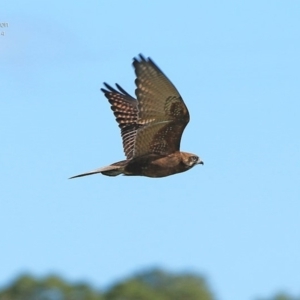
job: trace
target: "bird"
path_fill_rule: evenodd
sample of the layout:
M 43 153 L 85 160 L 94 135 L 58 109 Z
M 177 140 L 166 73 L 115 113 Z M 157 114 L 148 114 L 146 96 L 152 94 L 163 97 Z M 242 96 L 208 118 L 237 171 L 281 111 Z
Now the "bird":
M 111 105 L 111 109 L 120 128 L 126 160 L 119 161 L 110 165 L 77 175 L 70 177 L 70 179 L 99 173 L 109 176 L 116 176 L 122 174 L 128 176 L 144 176 L 154 178 L 159 178 L 187 171 L 196 165 L 200 164 L 204 164 L 200 157 L 194 154 L 180 151 L 180 143 L 183 132 L 190 119 L 189 112 L 181 96 L 174 85 L 154 62 L 150 57 L 146 58 L 141 53 L 137 57 L 133 58 L 133 67 L 135 71 L 136 77 L 135 81 L 136 87 L 135 91 L 136 99 L 129 94 L 118 83 L 115 88 L 104 82 L 105 88 L 100 88 Z

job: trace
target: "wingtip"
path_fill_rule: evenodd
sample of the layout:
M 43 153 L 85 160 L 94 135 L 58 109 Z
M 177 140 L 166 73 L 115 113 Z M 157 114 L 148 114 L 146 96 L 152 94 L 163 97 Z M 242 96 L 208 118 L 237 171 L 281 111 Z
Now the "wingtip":
M 139 57 L 141 60 L 142 61 L 147 61 L 147 60 L 144 55 L 140 53 L 139 56 Z M 149 59 L 149 58 L 148 57 L 148 59 Z
M 142 54 L 140 53 L 138 56 L 133 58 L 133 62 L 132 64 L 135 70 L 137 70 L 139 67 L 139 65 L 144 63 L 153 67 L 158 72 L 162 73 L 166 78 L 166 76 L 163 72 L 150 57 L 147 57 L 147 58 Z
M 148 58 L 144 58 L 146 57 L 141 53 L 139 54 L 135 57 L 134 56 L 133 61 L 134 63 L 147 62 L 148 59 L 149 61 L 149 56 Z

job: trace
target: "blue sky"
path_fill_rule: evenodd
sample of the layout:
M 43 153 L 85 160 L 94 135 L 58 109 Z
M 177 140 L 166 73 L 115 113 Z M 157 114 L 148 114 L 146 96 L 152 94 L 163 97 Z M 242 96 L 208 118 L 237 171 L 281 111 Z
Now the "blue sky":
M 137 3 L 125 1 L 92 1 L 84 2 L 2 1 L 0 21 L 10 23 L 0 36 L 0 126 L 1 130 L 0 171 L 0 233 L 1 239 L 0 282 L 2 286 L 25 271 L 38 276 L 55 273 L 73 281 L 86 280 L 97 286 L 104 287 L 139 270 L 156 266 L 172 271 L 193 271 L 205 276 L 217 298 L 221 300 L 245 300 L 271 296 L 279 290 L 299 296 L 300 242 L 300 140 L 299 136 L 300 124 L 300 1 L 145 1 Z M 152 58 L 177 87 L 190 111 L 191 119 L 182 139 L 181 150 L 199 154 L 205 164 L 185 173 L 161 179 L 119 176 L 114 178 L 98 175 L 68 181 L 70 176 L 124 159 L 119 131 L 106 99 L 100 91 L 103 82 L 117 83 L 134 95 L 134 74 L 131 64 L 133 57 L 141 53 Z

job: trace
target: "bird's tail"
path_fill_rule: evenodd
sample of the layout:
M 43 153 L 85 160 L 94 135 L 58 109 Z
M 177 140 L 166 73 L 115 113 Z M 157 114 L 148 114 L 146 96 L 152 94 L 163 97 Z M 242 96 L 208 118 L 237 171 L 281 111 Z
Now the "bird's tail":
M 84 173 L 70 177 L 69 179 L 91 175 L 101 173 L 104 175 L 111 176 L 116 176 L 124 173 L 124 167 L 123 162 L 125 161 L 122 161 L 105 167 L 100 168 Z

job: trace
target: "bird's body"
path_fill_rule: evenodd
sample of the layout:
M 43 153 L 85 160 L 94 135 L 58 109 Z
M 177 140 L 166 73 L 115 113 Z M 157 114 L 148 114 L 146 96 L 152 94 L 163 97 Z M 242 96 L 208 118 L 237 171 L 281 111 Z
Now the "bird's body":
M 156 178 L 163 177 L 178 173 L 183 172 L 187 170 L 196 163 L 198 162 L 198 157 L 184 152 L 176 152 L 166 156 L 162 155 L 153 154 L 141 156 L 130 160 L 124 160 L 113 164 L 106 167 L 100 168 L 87 173 L 81 174 L 71 178 L 79 177 L 99 173 L 109 176 L 116 176 L 122 174 L 129 176 L 143 176 Z M 187 160 L 190 158 L 190 161 Z
M 127 159 L 99 169 L 71 177 L 72 178 L 101 173 L 104 175 L 115 176 L 122 174 L 130 176 L 137 175 L 151 177 L 163 177 L 186 171 L 197 164 L 204 164 L 197 155 L 179 151 L 181 138 L 183 131 L 189 120 L 189 112 L 176 88 L 155 64 L 150 58 L 146 59 L 140 54 L 139 59 L 135 58 L 133 64 L 137 77 L 135 82 L 137 86 L 136 91 L 137 100 L 132 97 L 122 88 L 116 83 L 118 91 L 104 82 L 106 89 L 101 89 L 111 104 L 111 107 L 121 130 L 124 151 Z

